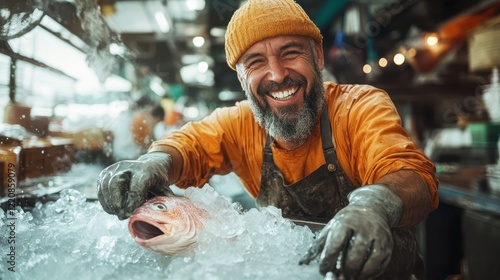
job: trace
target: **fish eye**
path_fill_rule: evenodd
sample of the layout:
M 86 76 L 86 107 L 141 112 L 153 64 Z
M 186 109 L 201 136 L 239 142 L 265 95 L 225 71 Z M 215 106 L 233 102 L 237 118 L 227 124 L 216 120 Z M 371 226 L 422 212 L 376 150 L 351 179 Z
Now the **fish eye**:
M 167 206 L 162 203 L 155 203 L 154 205 L 153 203 L 153 208 L 156 210 L 165 211 L 167 210 Z

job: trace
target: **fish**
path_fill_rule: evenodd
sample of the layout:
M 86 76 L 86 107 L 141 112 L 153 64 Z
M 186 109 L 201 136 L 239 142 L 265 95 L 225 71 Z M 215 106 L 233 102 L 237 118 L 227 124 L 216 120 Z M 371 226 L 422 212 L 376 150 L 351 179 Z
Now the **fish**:
M 157 196 L 148 200 L 135 210 L 129 219 L 128 229 L 135 242 L 150 251 L 164 255 L 175 255 L 190 248 L 196 244 L 198 234 L 205 226 L 207 215 L 204 211 L 194 205 L 192 201 L 185 197 L 181 196 Z

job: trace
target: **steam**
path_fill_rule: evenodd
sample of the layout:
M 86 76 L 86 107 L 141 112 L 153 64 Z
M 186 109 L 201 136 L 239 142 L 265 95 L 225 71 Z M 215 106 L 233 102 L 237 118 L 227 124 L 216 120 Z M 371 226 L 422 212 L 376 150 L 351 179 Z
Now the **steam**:
M 112 32 L 103 19 L 101 15 L 100 9 L 96 1 L 90 0 L 75 0 L 74 3 L 77 10 L 77 15 L 80 19 L 82 28 L 88 35 L 88 41 L 90 45 L 90 49 L 87 55 L 87 60 L 90 66 L 96 73 L 101 83 L 103 82 L 112 74 L 116 58 L 110 53 L 109 48 L 112 43 L 120 41 L 119 40 L 118 36 Z

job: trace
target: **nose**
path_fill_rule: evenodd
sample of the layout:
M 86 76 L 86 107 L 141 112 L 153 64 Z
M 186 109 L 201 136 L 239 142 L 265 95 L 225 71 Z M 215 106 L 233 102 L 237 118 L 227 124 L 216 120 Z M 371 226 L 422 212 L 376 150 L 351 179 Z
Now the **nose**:
M 275 58 L 273 58 L 269 60 L 269 64 L 268 75 L 269 80 L 277 83 L 281 83 L 289 74 L 288 70 L 279 59 Z

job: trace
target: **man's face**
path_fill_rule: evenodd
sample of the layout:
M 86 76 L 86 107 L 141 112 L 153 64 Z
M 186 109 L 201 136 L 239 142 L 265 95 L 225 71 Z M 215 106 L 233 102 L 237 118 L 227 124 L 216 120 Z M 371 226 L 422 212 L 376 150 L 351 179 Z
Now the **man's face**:
M 322 83 L 321 72 L 324 66 L 322 49 L 321 45 L 313 43 L 309 38 L 301 36 L 279 36 L 266 39 L 255 44 L 244 53 L 236 65 L 238 76 L 249 101 L 251 109 L 260 125 L 264 127 L 272 137 L 287 141 L 300 140 L 305 139 L 310 133 L 315 124 L 324 99 L 324 91 Z

